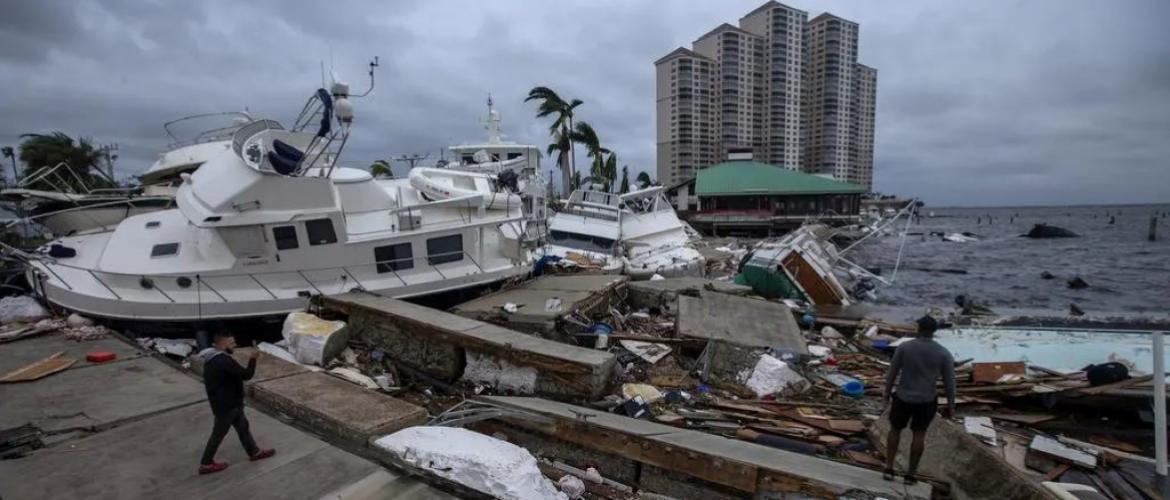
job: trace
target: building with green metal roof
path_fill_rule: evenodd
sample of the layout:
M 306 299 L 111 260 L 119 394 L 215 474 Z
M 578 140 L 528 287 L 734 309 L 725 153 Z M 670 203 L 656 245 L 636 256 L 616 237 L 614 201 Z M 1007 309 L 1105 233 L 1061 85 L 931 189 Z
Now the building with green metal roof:
M 687 218 L 694 227 L 710 234 L 747 233 L 761 233 L 772 234 L 790 229 L 812 219 L 831 224 L 850 224 L 859 221 L 861 196 L 868 191 L 865 187 L 746 159 L 738 159 L 721 163 L 702 169 L 692 181 L 672 187 L 672 197 L 693 207 Z M 693 203 L 692 197 L 697 197 L 697 203 Z

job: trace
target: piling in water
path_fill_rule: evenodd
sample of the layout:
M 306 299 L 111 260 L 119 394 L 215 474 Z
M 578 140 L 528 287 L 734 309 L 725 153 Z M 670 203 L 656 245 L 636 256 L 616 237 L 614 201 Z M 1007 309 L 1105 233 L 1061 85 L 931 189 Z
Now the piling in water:
M 1157 218 L 1156 216 L 1151 216 L 1149 224 L 1148 240 L 1152 242 L 1156 240 Z

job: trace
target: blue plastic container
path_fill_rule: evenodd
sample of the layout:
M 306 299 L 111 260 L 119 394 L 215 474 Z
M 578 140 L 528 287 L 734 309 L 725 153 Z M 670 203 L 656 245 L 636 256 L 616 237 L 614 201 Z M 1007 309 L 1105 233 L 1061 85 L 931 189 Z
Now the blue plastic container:
M 859 397 L 864 394 L 864 383 L 857 379 L 838 373 L 824 374 L 823 378 L 839 387 L 843 394 L 852 397 Z

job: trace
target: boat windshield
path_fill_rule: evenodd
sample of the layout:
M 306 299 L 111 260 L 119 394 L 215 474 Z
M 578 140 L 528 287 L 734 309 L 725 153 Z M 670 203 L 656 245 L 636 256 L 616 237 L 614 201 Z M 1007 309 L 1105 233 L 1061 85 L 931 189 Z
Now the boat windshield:
M 552 230 L 550 233 L 551 242 L 556 245 L 585 251 L 596 252 L 609 253 L 613 250 L 615 242 L 614 240 L 596 236 L 564 231 Z

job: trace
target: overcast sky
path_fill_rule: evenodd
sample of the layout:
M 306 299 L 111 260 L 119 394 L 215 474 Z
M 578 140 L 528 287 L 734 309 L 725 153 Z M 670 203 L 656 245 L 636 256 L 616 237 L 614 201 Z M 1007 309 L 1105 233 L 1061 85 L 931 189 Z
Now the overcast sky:
M 15 144 L 22 133 L 58 130 L 120 145 L 118 167 L 128 174 L 143 171 L 168 143 L 161 124 L 182 115 L 248 109 L 252 114 L 290 122 L 310 93 L 320 85 L 322 60 L 358 92 L 366 88 L 366 60 L 379 55 L 378 84 L 371 96 L 356 101 L 357 127 L 345 156 L 356 165 L 391 156 L 430 152 L 433 160 L 446 145 L 481 139 L 486 94 L 494 95 L 510 140 L 547 145 L 547 122 L 533 118 L 534 104 L 521 102 L 530 87 L 547 84 L 563 96 L 585 100 L 578 117 L 593 123 L 601 138 L 634 171 L 655 169 L 653 61 L 725 21 L 734 24 L 761 1 L 364 1 L 77 1 L 20 0 L 4 3 L 0 27 L 0 144 Z M 874 178 L 876 190 L 923 198 L 932 205 L 983 205 L 1170 202 L 1170 30 L 1170 2 L 1163 0 L 1109 2 L 1058 0 L 960 2 L 920 1 L 794 1 L 788 4 L 816 15 L 824 11 L 861 23 L 859 61 L 879 69 Z

